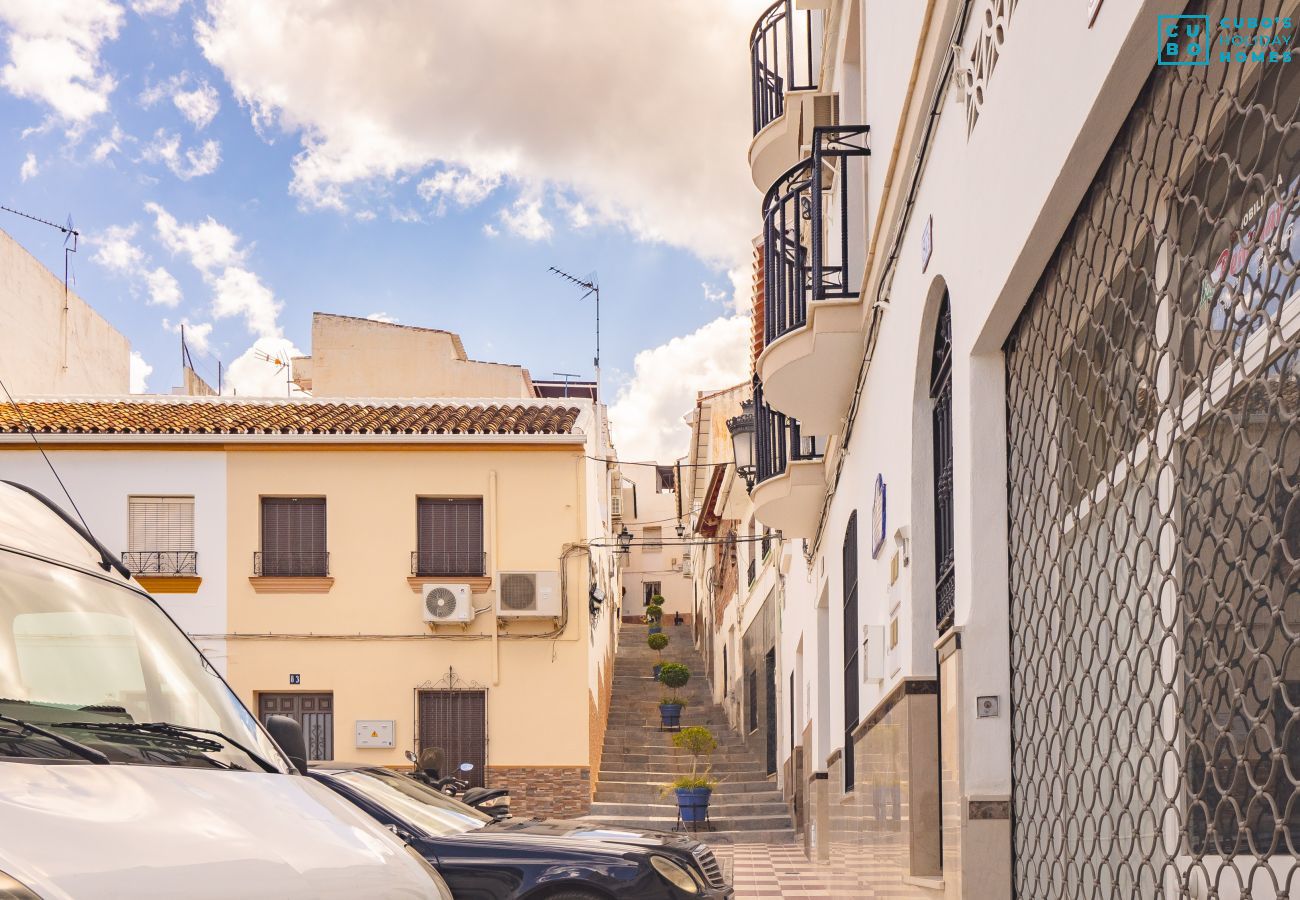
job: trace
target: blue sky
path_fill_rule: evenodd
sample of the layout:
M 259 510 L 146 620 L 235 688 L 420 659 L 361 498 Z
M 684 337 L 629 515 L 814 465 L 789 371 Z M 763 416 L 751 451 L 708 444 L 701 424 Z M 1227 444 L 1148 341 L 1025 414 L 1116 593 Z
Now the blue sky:
M 643 9 L 591 0 L 564 3 L 290 2 L 269 5 L 243 0 L 0 0 L 0 175 L 2 203 L 61 223 L 70 212 L 85 241 L 73 262 L 78 292 L 127 335 L 147 368 L 149 391 L 165 391 L 179 379 L 177 322 L 188 321 L 200 371 L 233 365 L 242 394 L 266 391 L 270 376 L 248 353 L 255 344 L 308 351 L 312 311 L 375 316 L 459 332 L 471 357 L 523 364 L 537 377 L 592 371 L 594 310 L 546 267 L 598 273 L 602 286 L 602 360 L 618 439 L 629 456 L 670 456 L 694 394 L 744 377 L 741 307 L 758 201 L 745 168 L 747 93 L 745 38 L 756 4 L 669 2 Z M 2 213 L 3 227 L 55 271 L 62 269 L 60 233 Z

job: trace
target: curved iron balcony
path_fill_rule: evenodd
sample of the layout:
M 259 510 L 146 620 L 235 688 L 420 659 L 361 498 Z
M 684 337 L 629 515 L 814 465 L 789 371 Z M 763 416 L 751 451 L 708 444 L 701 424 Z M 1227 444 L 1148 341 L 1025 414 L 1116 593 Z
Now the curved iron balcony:
M 824 453 L 824 445 L 815 437 L 801 435 L 798 422 L 770 408 L 763 400 L 761 382 L 756 376 L 753 383 L 755 426 L 755 485 L 759 484 L 768 479 L 785 473 L 789 462 L 821 459 Z
M 849 158 L 867 156 L 871 152 L 866 145 L 869 125 L 819 127 L 814 129 L 813 154 L 792 167 L 770 187 L 763 201 L 765 281 L 764 346 L 807 323 L 808 302 L 829 299 L 856 299 L 856 286 L 861 276 L 861 254 L 851 254 L 850 238 L 861 240 L 862 235 L 851 235 L 850 202 L 863 187 L 856 182 Z
M 145 550 L 129 550 L 123 552 L 120 557 L 124 565 L 135 575 L 197 575 L 197 551 Z
M 750 37 L 753 120 L 753 133 L 758 134 L 764 127 L 784 114 L 786 93 L 793 91 L 817 89 L 821 62 L 821 51 L 824 34 L 824 13 L 820 10 L 795 11 L 793 0 L 776 0 L 757 20 Z

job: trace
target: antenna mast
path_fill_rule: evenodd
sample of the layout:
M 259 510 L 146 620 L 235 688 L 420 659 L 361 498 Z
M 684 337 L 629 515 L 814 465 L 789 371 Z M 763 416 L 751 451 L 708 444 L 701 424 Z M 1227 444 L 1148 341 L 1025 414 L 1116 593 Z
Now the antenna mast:
M 596 273 L 592 272 L 587 278 L 579 278 L 551 265 L 547 270 L 586 291 L 579 299 L 594 295 L 595 299 L 596 331 L 596 347 L 594 361 L 596 388 L 596 403 L 600 402 L 601 369 L 600 356 L 600 289 Z

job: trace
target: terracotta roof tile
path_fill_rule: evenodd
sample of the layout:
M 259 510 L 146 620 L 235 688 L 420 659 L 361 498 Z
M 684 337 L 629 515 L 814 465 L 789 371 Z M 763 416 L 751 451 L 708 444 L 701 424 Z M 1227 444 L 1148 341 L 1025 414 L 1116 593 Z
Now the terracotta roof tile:
M 572 434 L 580 409 L 557 405 L 507 404 L 467 405 L 405 403 L 296 401 L 275 402 L 167 400 L 34 400 L 17 402 L 21 415 L 10 406 L 0 404 L 0 433 L 24 433 L 29 426 L 38 433 L 115 434 Z

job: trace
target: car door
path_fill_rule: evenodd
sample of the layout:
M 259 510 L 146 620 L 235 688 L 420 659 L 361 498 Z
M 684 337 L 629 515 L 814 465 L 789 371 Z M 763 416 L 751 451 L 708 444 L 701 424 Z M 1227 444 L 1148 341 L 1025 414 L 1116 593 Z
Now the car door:
M 456 900 L 510 900 L 518 895 L 526 874 L 524 867 L 507 849 L 499 846 L 477 846 L 473 839 L 450 838 L 418 839 L 412 845 L 436 867 L 448 884 Z

